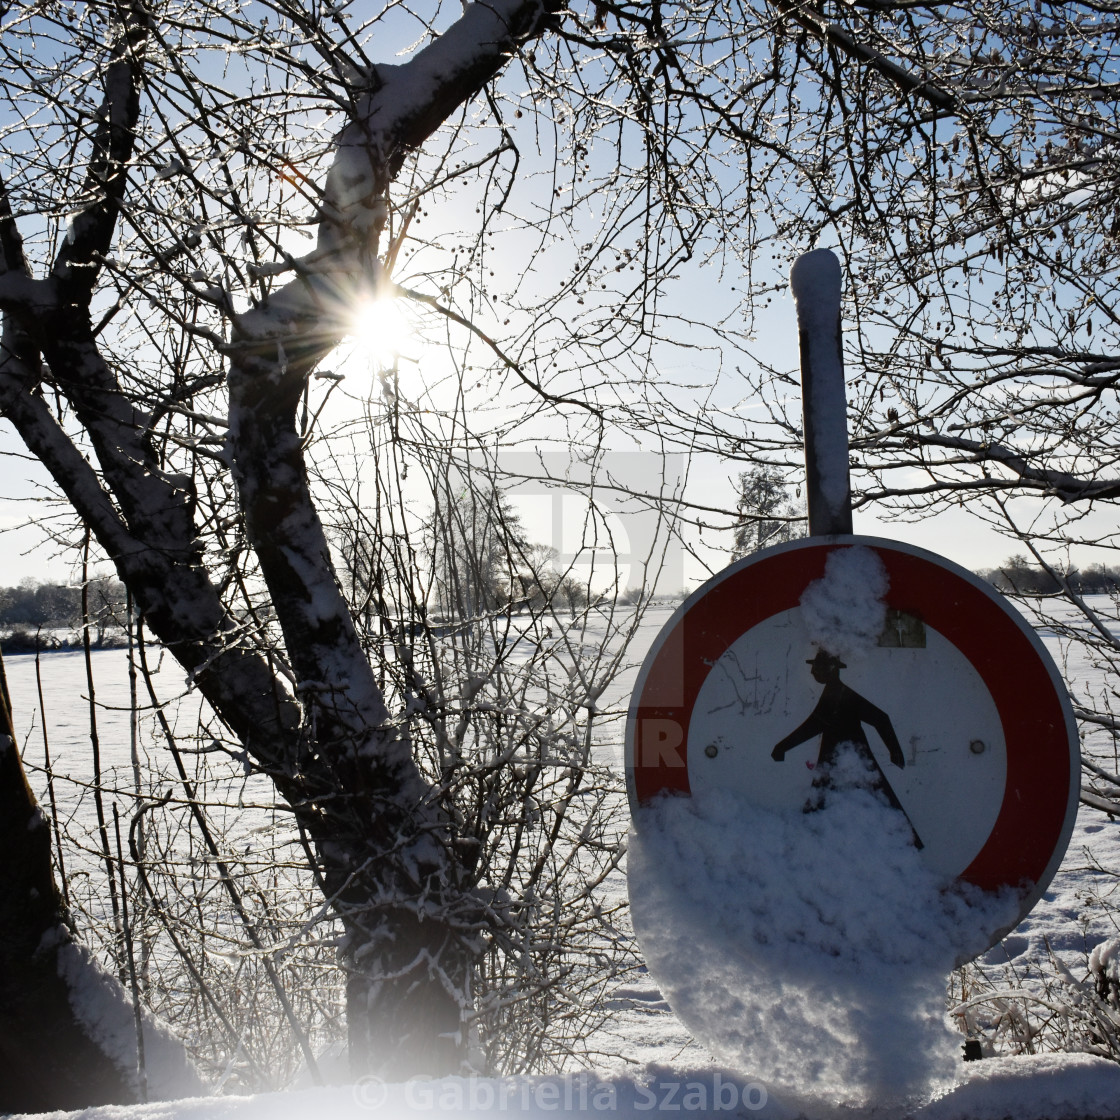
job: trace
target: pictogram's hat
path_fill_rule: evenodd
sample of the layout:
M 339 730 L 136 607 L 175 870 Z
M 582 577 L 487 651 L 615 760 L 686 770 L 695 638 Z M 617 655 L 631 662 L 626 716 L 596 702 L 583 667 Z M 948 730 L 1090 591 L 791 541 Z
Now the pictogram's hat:
M 807 659 L 805 663 L 816 667 L 829 668 L 834 667 L 838 669 L 843 669 L 847 667 L 845 663 L 837 657 L 829 653 L 825 649 L 819 648 L 813 659 Z

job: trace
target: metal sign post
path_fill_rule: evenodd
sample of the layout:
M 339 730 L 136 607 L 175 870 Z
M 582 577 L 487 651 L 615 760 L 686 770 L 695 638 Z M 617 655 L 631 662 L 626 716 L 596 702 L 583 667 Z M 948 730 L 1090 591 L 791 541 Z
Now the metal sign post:
M 841 268 L 838 258 L 828 249 L 816 249 L 799 257 L 791 267 L 790 280 L 798 317 L 803 393 L 803 423 L 807 478 L 807 503 L 810 536 L 850 535 L 853 531 L 850 495 L 846 398 L 841 339 Z

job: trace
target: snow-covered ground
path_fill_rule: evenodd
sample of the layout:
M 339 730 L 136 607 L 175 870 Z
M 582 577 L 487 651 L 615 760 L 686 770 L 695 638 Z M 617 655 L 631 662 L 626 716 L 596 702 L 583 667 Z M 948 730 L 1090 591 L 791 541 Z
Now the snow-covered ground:
M 1039 1054 L 959 1064 L 953 1084 L 940 1084 L 925 1102 L 896 1102 L 888 1108 L 854 1108 L 793 1081 L 779 1089 L 751 1070 L 729 1071 L 691 1038 L 648 977 L 637 977 L 613 993 L 611 1020 L 589 1047 L 601 1056 L 594 1070 L 576 1071 L 561 1078 L 422 1082 L 387 1087 L 371 1079 L 356 1085 L 241 1098 L 226 1097 L 93 1111 L 90 1119 L 258 1120 L 327 1115 L 343 1120 L 434 1112 L 455 1114 L 597 1112 L 628 1117 L 661 1111 L 777 1118 L 910 1115 L 936 1120 L 1045 1117 L 1061 1118 L 1120 1117 L 1120 1066 L 1088 1055 Z M 1063 866 L 1035 910 L 984 960 L 992 987 L 1017 983 L 1029 988 L 1050 951 L 1057 955 L 1076 978 L 1086 977 L 1089 951 L 1097 944 L 1117 935 L 1115 889 L 1120 861 L 1120 824 L 1083 808 Z M 89 740 L 84 661 L 79 654 L 60 653 L 40 658 L 49 741 L 56 772 L 88 775 Z M 130 734 L 127 654 L 118 650 L 93 655 L 103 761 L 126 781 L 130 771 Z M 26 754 L 34 764 L 42 759 L 34 656 L 5 659 L 18 728 L 26 734 Z M 598 704 L 602 711 L 623 712 L 641 660 L 671 610 L 657 606 L 648 611 L 629 652 L 629 666 Z M 603 720 L 599 740 L 605 759 L 622 766 L 622 719 Z M 179 689 L 182 675 L 171 665 L 162 672 L 168 696 Z M 159 753 L 158 736 L 142 729 L 139 749 Z M 196 709 L 189 698 L 179 718 L 187 725 Z M 69 811 L 78 811 L 72 787 Z M 613 889 L 626 889 L 620 876 Z
M 199 1098 L 134 1106 L 95 1108 L 81 1114 L 85 1120 L 387 1120 L 428 1116 L 516 1116 L 542 1118 L 576 1114 L 613 1120 L 635 1120 L 663 1113 L 679 1116 L 771 1120 L 929 1120 L 1099 1120 L 1120 1116 L 1120 1065 L 1083 1055 L 1044 1056 L 994 1059 L 964 1067 L 960 1085 L 937 1099 L 910 1109 L 859 1109 L 836 1107 L 818 1097 L 770 1093 L 762 1083 L 726 1070 L 679 1061 L 632 1075 L 600 1075 L 591 1070 L 562 1077 L 420 1081 L 386 1086 L 373 1078 L 348 1086 L 241 1097 Z

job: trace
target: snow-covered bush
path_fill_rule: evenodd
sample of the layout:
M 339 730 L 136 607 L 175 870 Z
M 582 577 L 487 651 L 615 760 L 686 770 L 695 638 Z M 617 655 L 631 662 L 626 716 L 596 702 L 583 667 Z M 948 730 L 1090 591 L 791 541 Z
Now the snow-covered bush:
M 1029 969 L 1030 976 L 1006 967 L 990 968 L 974 963 L 957 970 L 949 989 L 950 1013 L 957 1019 L 964 1034 L 980 1041 L 985 1056 L 1032 1054 L 1051 1052 L 1088 1053 L 1120 1063 L 1120 988 L 1117 964 L 1120 953 L 1120 940 L 1114 939 L 1097 944 L 1088 955 L 1086 975 L 1078 979 L 1057 953 L 1048 952 L 1045 968 Z

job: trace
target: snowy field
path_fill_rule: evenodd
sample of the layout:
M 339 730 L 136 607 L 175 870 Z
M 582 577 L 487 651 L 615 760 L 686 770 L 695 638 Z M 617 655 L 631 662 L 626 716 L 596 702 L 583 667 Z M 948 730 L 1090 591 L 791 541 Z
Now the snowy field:
M 936 1120 L 1048 1117 L 1062 1118 L 1120 1117 L 1120 1066 L 1084 1055 L 1037 1054 L 962 1064 L 924 1100 L 858 1108 L 788 1076 L 780 1089 L 749 1068 L 731 1072 L 692 1039 L 648 978 L 630 982 L 613 993 L 610 1024 L 588 1046 L 598 1057 L 595 1067 L 558 1078 L 424 1082 L 386 1087 L 373 1080 L 350 1086 L 239 1098 L 226 1097 L 124 1109 L 94 1109 L 97 1117 L 258 1120 L 330 1116 L 342 1120 L 434 1112 L 454 1115 L 509 1112 L 524 1115 L 582 1112 L 628 1117 L 660 1112 L 770 1117 L 915 1116 Z M 1092 946 L 1120 934 L 1114 921 L 1120 899 L 1113 896 L 1120 867 L 1120 824 L 1083 807 L 1064 864 L 1037 908 L 982 962 L 994 989 L 1004 986 L 1013 995 L 1039 978 L 1039 966 L 1052 952 L 1077 980 L 1085 978 Z M 54 771 L 85 781 L 89 776 L 88 688 L 81 654 L 59 653 L 40 658 L 43 704 Z M 130 785 L 132 740 L 126 651 L 112 650 L 93 654 L 102 764 L 126 789 Z M 622 714 L 644 653 L 672 612 L 661 606 L 648 610 L 629 652 L 629 666 L 599 704 L 617 717 L 602 724 L 599 743 L 605 759 L 622 767 Z M 28 655 L 5 659 L 17 727 L 25 737 L 25 752 L 32 765 L 42 764 L 42 746 L 35 658 Z M 80 786 L 59 785 L 60 813 L 84 814 Z M 167 664 L 156 678 L 162 694 L 169 698 L 182 690 L 181 673 Z M 139 753 L 159 754 L 158 737 L 143 723 L 136 742 Z M 167 713 L 186 727 L 194 717 L 195 702 L 190 697 Z M 1074 664 L 1073 672 L 1088 673 L 1088 666 Z M 626 890 L 621 875 L 613 889 Z

